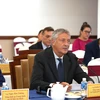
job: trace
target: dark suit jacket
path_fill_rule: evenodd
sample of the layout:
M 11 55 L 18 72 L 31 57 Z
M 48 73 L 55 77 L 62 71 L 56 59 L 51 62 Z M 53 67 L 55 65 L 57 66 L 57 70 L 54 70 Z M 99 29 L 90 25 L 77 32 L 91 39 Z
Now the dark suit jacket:
M 83 62 L 87 67 L 87 65 L 91 59 L 92 57 L 97 58 L 99 58 L 100 56 L 99 43 L 99 39 L 97 39 L 87 44 L 85 48 L 85 53 Z
M 5 82 L 5 78 L 4 78 L 2 73 L 0 69 L 0 86 L 2 86 L 2 83 Z
M 29 47 L 29 49 L 43 49 L 42 44 L 42 42 L 37 42 L 37 43 Z
M 42 90 L 46 90 L 49 86 L 50 83 L 54 83 L 58 81 L 58 72 L 57 72 L 55 60 L 52 48 L 50 48 L 52 47 L 48 48 L 38 53 L 35 57 L 34 66 L 31 79 L 30 88 L 31 89 L 37 89 L 38 86 L 40 86 Z M 84 71 L 80 68 L 75 55 L 70 52 L 68 52 L 68 53 L 64 55 L 63 60 L 64 70 L 64 74 L 65 76 L 64 81 L 69 83 L 71 84 L 73 79 L 74 79 L 79 83 L 81 83 L 83 77 L 86 77 L 87 81 L 91 80 L 85 72 L 82 72 Z

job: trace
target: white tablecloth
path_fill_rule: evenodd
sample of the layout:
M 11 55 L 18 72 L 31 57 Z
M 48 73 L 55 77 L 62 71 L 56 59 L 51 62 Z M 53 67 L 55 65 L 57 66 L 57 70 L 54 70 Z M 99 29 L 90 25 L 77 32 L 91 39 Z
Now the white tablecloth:
M 11 89 L 12 89 L 11 79 L 11 75 L 4 75 L 5 80 L 10 90 Z

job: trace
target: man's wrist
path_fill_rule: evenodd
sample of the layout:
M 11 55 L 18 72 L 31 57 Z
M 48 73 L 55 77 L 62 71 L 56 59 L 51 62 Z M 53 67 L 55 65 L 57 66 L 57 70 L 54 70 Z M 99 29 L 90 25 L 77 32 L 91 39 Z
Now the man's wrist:
M 88 81 L 88 84 L 93 84 L 93 82 L 92 81 Z

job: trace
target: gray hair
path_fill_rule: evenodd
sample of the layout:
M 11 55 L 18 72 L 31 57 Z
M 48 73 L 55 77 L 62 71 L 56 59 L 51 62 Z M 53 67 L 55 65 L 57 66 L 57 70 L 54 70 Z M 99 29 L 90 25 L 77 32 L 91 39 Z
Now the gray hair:
M 70 34 L 68 30 L 61 28 L 60 29 L 56 29 L 53 33 L 52 36 L 52 40 L 55 40 L 58 36 L 60 34 L 65 33 L 70 36 Z

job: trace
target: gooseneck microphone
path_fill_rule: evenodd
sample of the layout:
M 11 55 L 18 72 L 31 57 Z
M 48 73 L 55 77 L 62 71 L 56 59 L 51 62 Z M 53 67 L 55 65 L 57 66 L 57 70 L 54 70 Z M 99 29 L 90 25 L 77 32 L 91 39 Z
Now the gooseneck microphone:
M 87 67 L 88 69 L 89 70 L 97 77 L 98 81 L 99 84 L 100 82 L 100 81 L 99 77 L 95 71 L 89 67 Z
M 36 92 L 36 93 L 44 95 L 46 95 L 46 91 L 41 90 L 41 88 L 42 87 L 38 86 Z
M 89 67 L 84 64 L 83 62 L 78 60 L 79 64 L 80 62 L 82 67 L 83 66 L 87 68 L 89 68 L 87 69 L 91 71 L 91 73 L 93 73 L 97 78 L 99 84 L 100 82 L 100 81 L 99 77 L 95 71 Z

